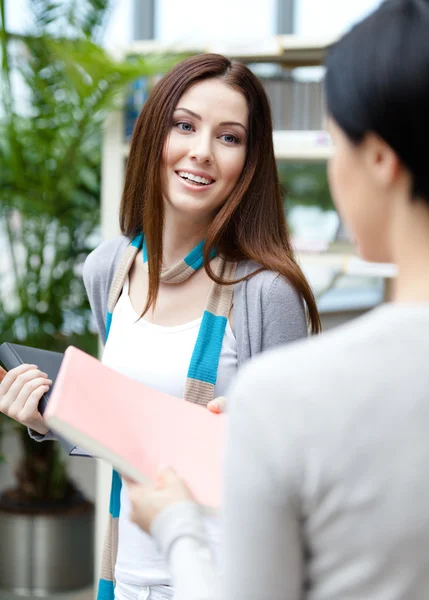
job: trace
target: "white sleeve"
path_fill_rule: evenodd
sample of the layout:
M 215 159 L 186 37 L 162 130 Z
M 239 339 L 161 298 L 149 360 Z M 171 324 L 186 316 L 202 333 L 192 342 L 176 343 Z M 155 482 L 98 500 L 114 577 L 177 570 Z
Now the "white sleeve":
M 197 505 L 191 502 L 185 502 L 176 504 L 161 512 L 153 522 L 151 532 L 159 548 L 167 560 L 175 589 L 175 600 L 218 600 L 218 576 L 208 542 L 200 509 Z

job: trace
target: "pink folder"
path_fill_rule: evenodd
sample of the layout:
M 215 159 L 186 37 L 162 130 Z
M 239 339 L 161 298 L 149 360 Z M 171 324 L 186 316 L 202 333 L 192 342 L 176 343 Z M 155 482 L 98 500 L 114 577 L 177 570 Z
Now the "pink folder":
M 96 457 L 107 460 L 120 472 L 137 481 L 154 479 L 159 466 L 170 465 L 188 484 L 197 500 L 206 506 L 215 507 L 220 505 L 225 422 L 225 416 L 213 414 L 206 408 L 158 391 L 117 372 L 103 364 L 98 360 L 73 347 L 69 347 L 66 351 L 44 416 L 49 427 Z

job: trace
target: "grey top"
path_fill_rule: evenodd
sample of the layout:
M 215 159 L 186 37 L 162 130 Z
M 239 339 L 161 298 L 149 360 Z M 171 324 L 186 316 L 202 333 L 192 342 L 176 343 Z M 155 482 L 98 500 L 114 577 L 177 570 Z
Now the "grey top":
M 291 284 L 278 274 L 270 271 L 264 270 L 247 280 L 234 285 L 233 302 L 233 328 L 237 343 L 237 362 L 239 367 L 247 360 L 266 349 L 307 337 L 308 332 L 304 304 L 299 294 Z M 120 259 L 131 240 L 123 235 L 101 243 L 86 259 L 83 271 L 83 278 L 94 318 L 101 338 L 104 343 L 106 332 L 105 325 L 108 297 L 111 283 Z M 236 278 L 238 279 L 257 270 L 259 265 L 251 261 L 242 261 L 237 265 Z M 30 430 L 30 436 L 39 441 L 53 439 L 54 435 L 50 431 L 45 437 Z
M 392 305 L 382 306 L 363 318 L 309 341 L 270 351 L 244 367 L 228 395 L 230 411 L 225 470 L 223 569 L 222 585 L 217 589 L 217 576 L 211 561 L 197 507 L 188 502 L 163 511 L 154 522 L 152 533 L 168 560 L 177 592 L 174 600 L 376 600 L 427 600 L 429 596 L 429 333 L 429 304 Z

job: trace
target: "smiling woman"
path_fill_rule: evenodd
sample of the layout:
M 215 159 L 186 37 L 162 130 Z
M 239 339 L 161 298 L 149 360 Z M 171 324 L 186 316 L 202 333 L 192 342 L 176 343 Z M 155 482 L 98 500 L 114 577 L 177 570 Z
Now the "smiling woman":
M 312 332 L 318 332 L 320 324 L 313 294 L 293 255 L 287 230 L 274 157 L 270 107 L 261 83 L 246 66 L 218 55 L 199 55 L 180 63 L 156 85 L 136 122 L 131 145 L 120 212 L 121 236 L 100 246 L 86 259 L 84 281 L 101 336 L 107 340 L 102 362 L 146 384 L 185 400 L 207 405 L 216 397 L 225 395 L 241 364 L 268 348 L 307 337 L 306 307 Z M 170 574 L 151 538 L 131 523 L 128 491 L 114 472 L 111 496 L 111 518 L 99 589 L 99 599 L 133 600 L 174 597 Z M 210 517 L 205 522 L 214 551 L 217 547 L 219 519 Z M 202 460 L 207 448 L 196 449 L 196 460 Z
M 273 149 L 271 113 L 265 91 L 256 76 L 242 63 L 231 61 L 220 55 L 208 54 L 186 59 L 164 77 L 154 89 L 136 122 L 130 149 L 121 208 L 120 222 L 123 233 L 131 238 L 143 230 L 148 253 L 148 289 L 141 313 L 146 313 L 160 298 L 158 294 L 162 263 L 171 264 L 183 256 L 186 249 L 176 243 L 172 244 L 169 229 L 171 210 L 180 229 L 187 232 L 187 244 L 204 239 L 204 266 L 209 277 L 219 284 L 223 282 L 214 271 L 210 255 L 215 251 L 235 262 L 252 259 L 258 266 L 282 275 L 306 302 L 312 332 L 320 331 L 320 323 L 315 301 L 309 285 L 294 259 L 287 230 Z M 215 181 L 196 195 L 201 186 L 182 183 L 178 170 Z M 191 233 L 189 218 L 193 224 Z

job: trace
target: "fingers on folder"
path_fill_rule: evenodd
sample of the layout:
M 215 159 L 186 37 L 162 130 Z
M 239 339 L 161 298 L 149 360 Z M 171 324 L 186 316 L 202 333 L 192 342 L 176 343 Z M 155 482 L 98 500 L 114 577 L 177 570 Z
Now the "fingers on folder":
M 219 414 L 224 412 L 225 411 L 226 403 L 226 398 L 223 396 L 219 396 L 213 400 L 208 403 L 207 406 L 208 410 L 212 412 L 212 413 Z

